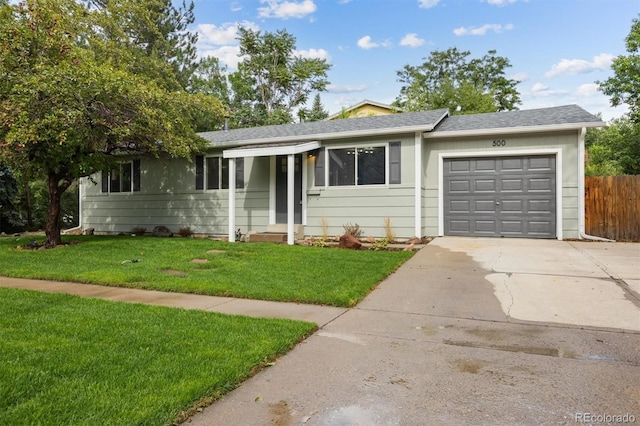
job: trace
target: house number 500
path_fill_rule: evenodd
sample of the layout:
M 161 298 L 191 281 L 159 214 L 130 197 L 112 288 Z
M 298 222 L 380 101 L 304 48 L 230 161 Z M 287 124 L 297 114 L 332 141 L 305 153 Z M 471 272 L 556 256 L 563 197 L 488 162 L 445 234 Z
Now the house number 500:
M 492 145 L 492 146 L 496 147 L 505 146 L 506 144 L 506 140 L 493 140 Z

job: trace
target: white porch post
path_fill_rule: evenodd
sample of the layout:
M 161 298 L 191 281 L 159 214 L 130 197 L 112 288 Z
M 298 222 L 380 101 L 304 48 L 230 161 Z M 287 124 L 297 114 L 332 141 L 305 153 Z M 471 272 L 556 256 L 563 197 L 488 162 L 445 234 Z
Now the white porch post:
M 235 242 L 235 229 L 236 225 L 235 221 L 236 187 L 236 165 L 235 158 L 229 158 L 229 197 L 228 202 L 229 206 L 228 223 L 228 238 L 229 242 Z
M 415 187 L 414 200 L 414 208 L 415 226 L 414 233 L 416 237 L 421 238 L 422 236 L 422 180 L 423 176 L 422 163 L 422 146 L 423 140 L 421 132 L 415 132 L 414 139 L 414 157 L 415 179 L 414 183 Z
M 289 154 L 287 157 L 287 235 L 287 241 L 288 245 L 294 245 L 294 234 L 295 208 L 294 204 L 295 176 L 295 158 L 294 154 Z

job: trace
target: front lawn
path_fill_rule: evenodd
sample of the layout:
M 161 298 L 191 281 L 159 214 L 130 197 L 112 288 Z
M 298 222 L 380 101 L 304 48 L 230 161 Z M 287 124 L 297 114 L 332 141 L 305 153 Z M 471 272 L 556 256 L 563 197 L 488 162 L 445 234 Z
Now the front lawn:
M 186 410 L 192 411 L 211 402 L 235 387 L 243 380 L 291 348 L 315 328 L 313 324 L 296 321 L 229 316 L 208 312 L 112 302 L 66 295 L 0 288 L 0 418 L 5 425 L 31 424 L 100 425 L 165 425 L 184 419 Z
M 62 241 L 73 244 L 46 250 L 16 250 L 33 239 L 42 241 L 41 237 L 0 238 L 0 276 L 70 281 L 137 288 L 267 300 L 322 304 L 346 307 L 356 305 L 377 284 L 411 256 L 412 252 L 358 251 L 302 246 L 291 246 L 261 243 L 226 243 L 205 239 L 116 236 L 82 236 L 64 237 Z

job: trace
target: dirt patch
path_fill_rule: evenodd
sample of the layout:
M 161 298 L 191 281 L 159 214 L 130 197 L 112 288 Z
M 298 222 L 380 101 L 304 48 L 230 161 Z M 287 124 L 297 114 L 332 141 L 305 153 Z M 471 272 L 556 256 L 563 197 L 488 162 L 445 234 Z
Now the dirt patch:
M 272 418 L 271 424 L 277 426 L 289 426 L 292 422 L 292 418 L 288 404 L 286 401 L 281 401 L 275 404 L 269 404 L 271 414 Z
M 222 250 L 209 250 L 205 253 L 210 254 L 222 254 L 226 253 L 226 251 Z
M 191 263 L 198 264 L 204 264 L 208 263 L 208 259 L 193 259 L 192 258 Z
M 186 272 L 175 270 L 169 269 L 161 271 L 163 272 L 170 275 L 179 276 L 186 276 L 187 274 Z
M 458 359 L 453 362 L 458 370 L 465 373 L 478 374 L 482 368 L 483 364 L 477 360 L 469 359 Z

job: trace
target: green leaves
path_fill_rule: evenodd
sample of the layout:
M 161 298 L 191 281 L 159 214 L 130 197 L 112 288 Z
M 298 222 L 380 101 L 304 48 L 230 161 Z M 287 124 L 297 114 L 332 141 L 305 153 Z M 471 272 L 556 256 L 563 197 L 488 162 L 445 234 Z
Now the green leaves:
M 605 127 L 598 129 L 588 129 L 585 139 L 585 144 L 588 154 L 586 163 L 585 174 L 589 176 L 604 176 L 640 174 L 640 124 L 636 123 L 627 117 L 614 120 Z
M 630 32 L 625 41 L 628 55 L 621 55 L 614 59 L 612 65 L 614 76 L 609 78 L 603 82 L 597 81 L 600 86 L 600 90 L 606 95 L 610 97 L 611 106 L 617 106 L 625 103 L 629 105 L 630 113 L 630 117 L 635 123 L 640 123 L 640 57 L 639 53 L 640 39 L 640 19 L 637 18 L 633 20 Z
M 481 58 L 469 59 L 470 51 L 461 51 L 456 48 L 451 48 L 445 51 L 434 51 L 418 66 L 405 65 L 403 69 L 397 72 L 398 81 L 404 84 L 395 102 L 400 107 L 407 111 L 414 111 L 443 108 L 448 108 L 454 114 L 465 114 L 491 112 L 516 109 L 521 102 L 516 86 L 518 82 L 505 77 L 505 69 L 512 66 L 507 58 L 496 56 L 496 50 L 491 50 Z

